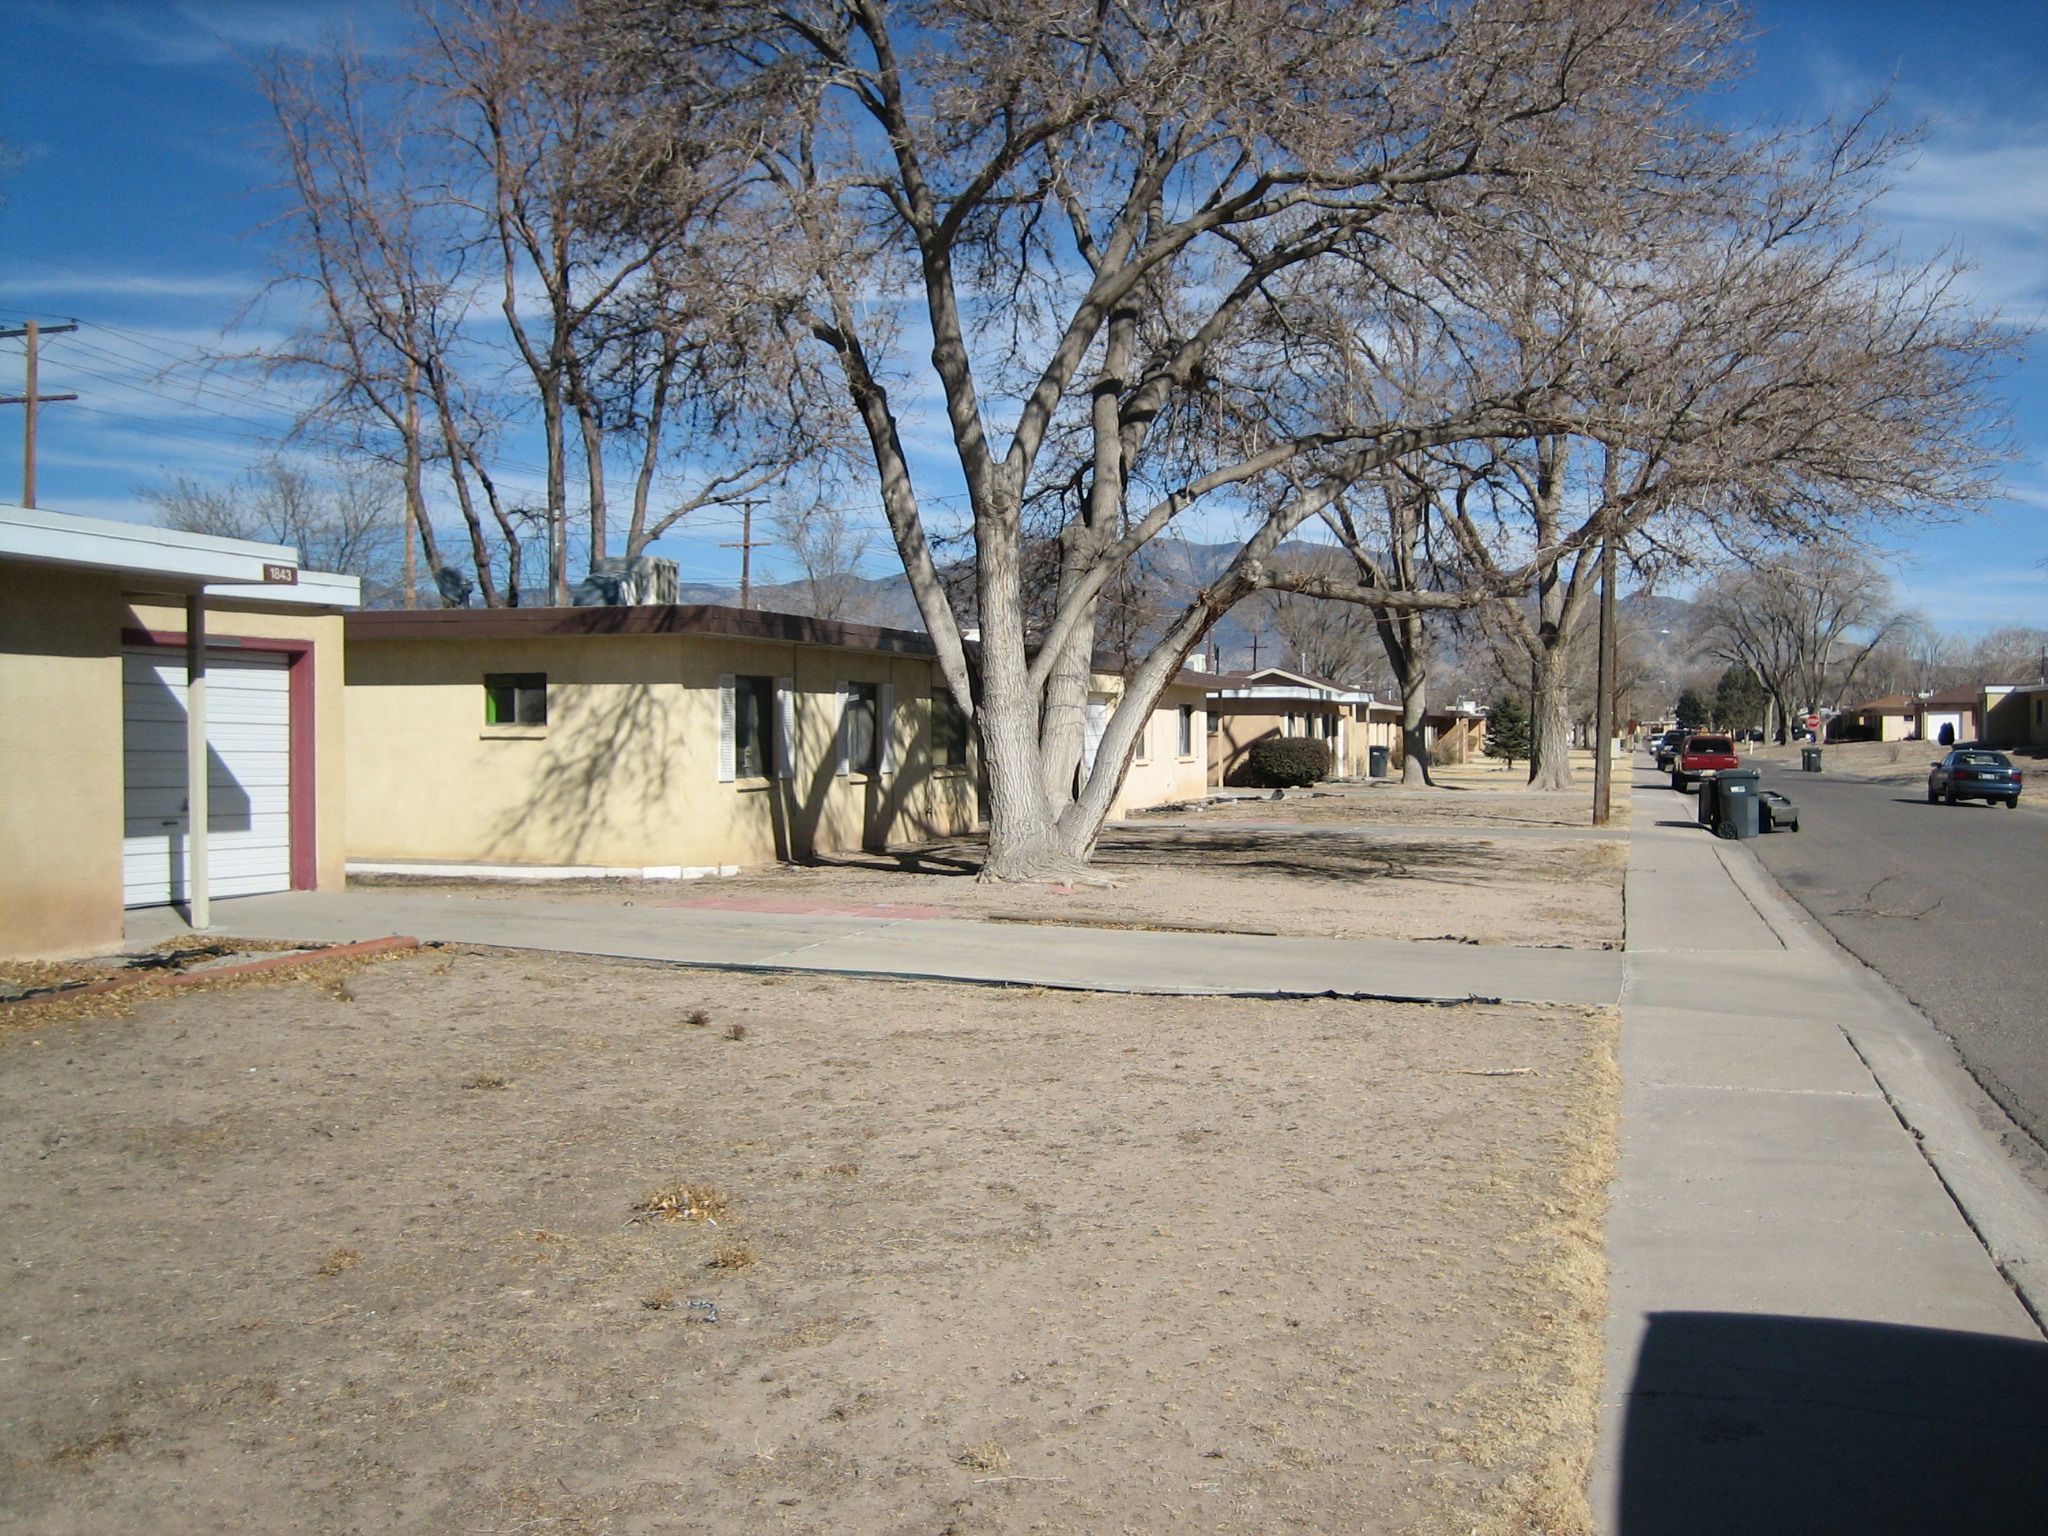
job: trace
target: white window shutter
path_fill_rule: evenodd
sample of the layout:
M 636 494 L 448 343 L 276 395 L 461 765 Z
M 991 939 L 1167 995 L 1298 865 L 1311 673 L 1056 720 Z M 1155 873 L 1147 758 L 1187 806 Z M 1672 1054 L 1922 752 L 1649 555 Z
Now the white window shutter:
M 893 774 L 896 770 L 894 730 L 895 688 L 893 684 L 884 682 L 879 688 L 877 729 L 879 737 L 879 765 L 881 774 Z
M 849 691 L 848 683 L 843 680 L 836 683 L 837 721 L 836 754 L 836 775 L 843 777 L 850 773 L 850 735 L 847 711 Z
M 783 780 L 793 780 L 795 776 L 794 755 L 794 681 L 792 677 L 782 677 L 775 680 L 776 725 L 774 749 L 776 778 Z
M 736 732 L 735 679 L 732 674 L 720 674 L 718 679 L 719 701 L 719 739 L 718 782 L 733 783 L 736 778 Z

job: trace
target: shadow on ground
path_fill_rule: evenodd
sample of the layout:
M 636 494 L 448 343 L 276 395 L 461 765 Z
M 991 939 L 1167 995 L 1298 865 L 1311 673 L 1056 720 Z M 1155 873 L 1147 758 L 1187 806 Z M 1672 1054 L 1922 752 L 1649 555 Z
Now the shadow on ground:
M 1559 870 L 1583 854 L 1506 848 L 1482 842 L 1410 838 L 1375 839 L 1349 831 L 1341 837 L 1305 838 L 1300 828 L 1222 829 L 1166 827 L 1113 829 L 1102 836 L 1092 867 L 1103 875 L 1193 866 L 1211 875 L 1273 876 L 1336 884 L 1378 879 L 1412 879 L 1479 885 L 1507 870 L 1525 873 L 1560 859 Z M 961 838 L 890 851 L 822 855 L 805 862 L 807 867 L 970 877 L 978 870 L 985 845 L 980 838 Z
M 1618 1536 L 1675 1536 L 1722 1531 L 1747 1536 L 2021 1531 L 2043 1529 L 2048 1512 L 2048 1344 L 2029 1340 L 1861 1322 L 1744 1314 L 1668 1313 L 1653 1315 L 1638 1358 L 1623 1430 Z

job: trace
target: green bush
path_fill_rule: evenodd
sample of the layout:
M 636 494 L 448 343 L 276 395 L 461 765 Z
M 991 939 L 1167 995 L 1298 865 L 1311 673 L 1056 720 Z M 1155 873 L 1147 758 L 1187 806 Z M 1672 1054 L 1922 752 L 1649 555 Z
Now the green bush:
M 1331 747 L 1322 740 L 1299 737 L 1267 737 L 1253 743 L 1248 752 L 1248 770 L 1253 783 L 1269 787 L 1298 787 L 1314 784 L 1328 777 L 1334 764 Z

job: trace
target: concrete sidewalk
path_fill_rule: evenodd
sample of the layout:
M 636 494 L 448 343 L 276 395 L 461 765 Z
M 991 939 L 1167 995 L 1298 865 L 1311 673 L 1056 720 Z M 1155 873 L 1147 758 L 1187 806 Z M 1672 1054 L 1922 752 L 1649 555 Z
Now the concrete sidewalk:
M 1296 996 L 1329 994 L 1446 1002 L 1476 998 L 1611 1006 L 1621 996 L 1622 956 L 1614 952 L 1132 930 L 849 913 L 775 913 L 456 893 L 376 887 L 336 893 L 296 893 L 218 901 L 213 905 L 214 931 L 239 937 L 351 941 L 402 933 L 427 941 L 460 942 L 745 969 L 798 970 L 1148 993 Z M 188 932 L 176 910 L 156 907 L 129 913 L 130 941 L 147 942 Z
M 1719 842 L 1693 823 L 1694 803 L 1642 776 L 1636 786 L 1628 879 L 1621 1156 L 1609 1221 L 1611 1288 L 1602 1433 L 1591 1491 L 1600 1530 L 1625 1536 L 1686 1532 L 1971 1531 L 2041 1528 L 2048 1505 L 2048 1345 L 2007 1276 L 2029 1285 L 2048 1246 L 2048 1211 L 1999 1153 L 1974 1089 L 1926 1021 L 1803 918 L 1740 844 Z

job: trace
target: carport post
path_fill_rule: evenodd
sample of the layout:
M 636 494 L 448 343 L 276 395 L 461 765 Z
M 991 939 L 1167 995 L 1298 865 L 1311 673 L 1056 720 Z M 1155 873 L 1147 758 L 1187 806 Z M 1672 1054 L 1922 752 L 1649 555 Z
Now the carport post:
M 210 927 L 210 897 L 207 859 L 209 822 L 205 648 L 206 644 L 204 588 L 188 593 L 186 605 L 187 729 L 186 738 L 188 922 L 195 931 Z

